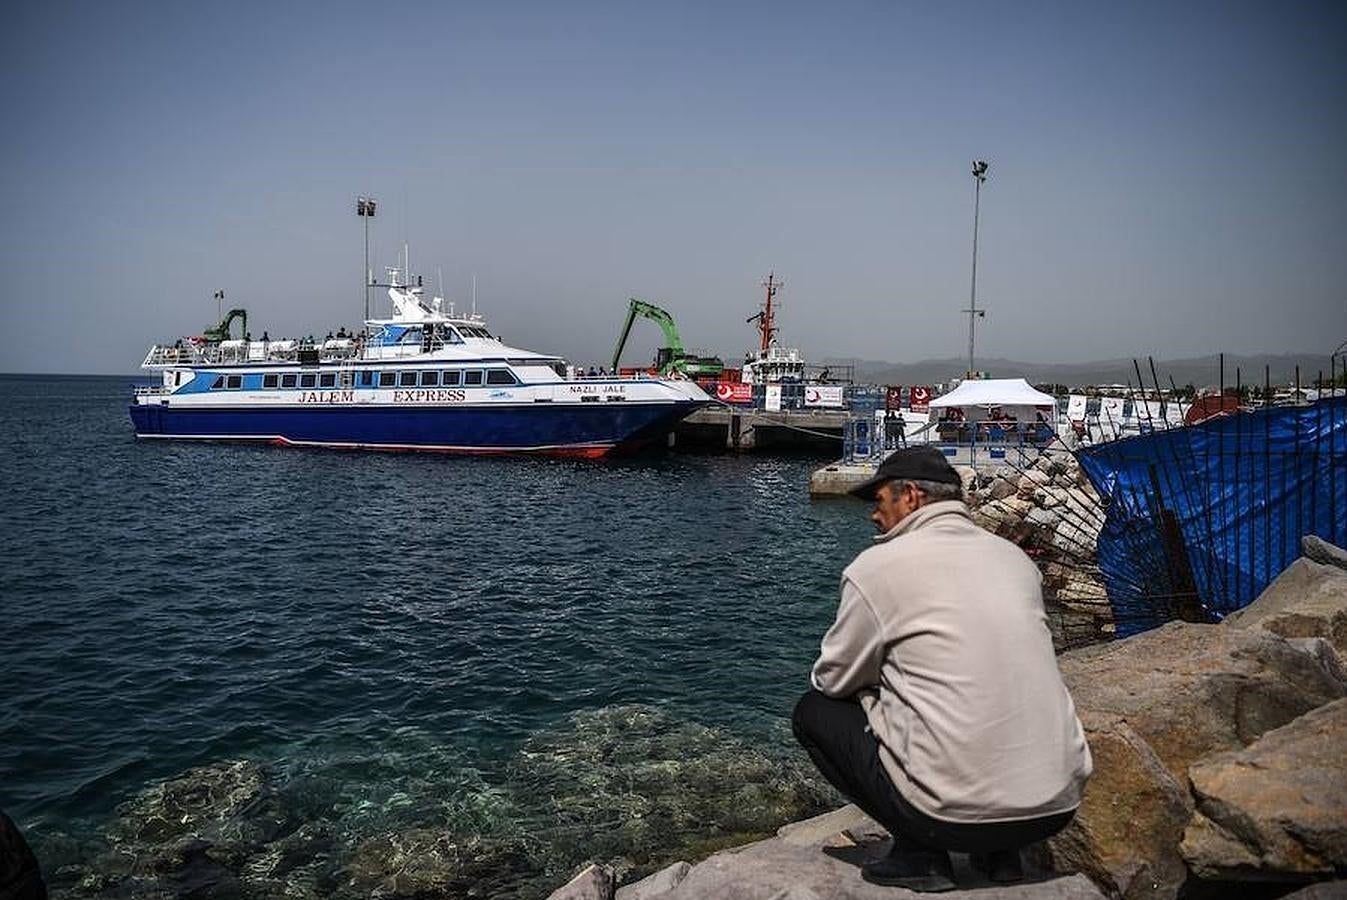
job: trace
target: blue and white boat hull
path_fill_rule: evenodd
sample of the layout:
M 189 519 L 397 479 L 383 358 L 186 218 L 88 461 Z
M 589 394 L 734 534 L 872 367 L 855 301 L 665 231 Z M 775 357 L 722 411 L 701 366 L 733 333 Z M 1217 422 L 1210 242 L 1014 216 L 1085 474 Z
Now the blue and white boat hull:
M 467 453 L 532 453 L 592 457 L 634 449 L 663 438 L 683 418 L 707 402 L 691 398 L 664 402 L 546 403 L 408 407 L 383 405 L 271 406 L 180 405 L 169 402 L 133 404 L 129 410 L 138 438 L 266 442 L 284 445 L 403 451 L 429 451 Z

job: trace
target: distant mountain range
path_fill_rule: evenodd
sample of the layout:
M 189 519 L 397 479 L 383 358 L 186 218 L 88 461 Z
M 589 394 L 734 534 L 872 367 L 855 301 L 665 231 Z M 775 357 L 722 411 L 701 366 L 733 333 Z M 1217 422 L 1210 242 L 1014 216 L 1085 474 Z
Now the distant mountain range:
M 1137 373 L 1131 358 L 1068 364 L 1043 364 L 1000 359 L 977 358 L 978 368 L 994 378 L 1023 377 L 1032 384 L 1061 384 L 1073 387 L 1108 384 L 1137 384 Z M 1273 385 L 1294 384 L 1298 365 L 1302 384 L 1312 383 L 1321 371 L 1326 379 L 1330 371 L 1329 356 L 1307 354 L 1224 356 L 1225 386 L 1235 386 L 1238 369 L 1240 383 L 1263 384 L 1266 370 Z M 946 358 L 907 363 L 834 359 L 824 361 L 825 365 L 856 365 L 855 380 L 868 383 L 906 385 L 942 383 L 962 375 L 967 366 L 966 359 Z M 1154 361 L 1161 387 L 1169 386 L 1171 377 L 1175 385 L 1216 388 L 1221 378 L 1221 358 L 1214 355 L 1205 357 Z M 1149 385 L 1151 381 L 1150 366 L 1146 358 L 1138 358 L 1143 380 Z M 1336 364 L 1338 373 L 1343 369 L 1344 360 L 1339 358 Z

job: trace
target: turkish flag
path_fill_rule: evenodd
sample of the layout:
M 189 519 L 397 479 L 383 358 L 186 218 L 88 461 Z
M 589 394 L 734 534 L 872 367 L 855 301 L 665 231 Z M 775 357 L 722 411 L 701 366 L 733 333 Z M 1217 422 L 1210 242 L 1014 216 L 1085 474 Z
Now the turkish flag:
M 924 412 L 929 410 L 930 396 L 931 390 L 929 386 L 913 386 L 911 389 L 911 396 L 910 407 L 913 412 Z
M 896 385 L 892 385 L 887 387 L 886 398 L 886 410 L 896 410 L 901 408 L 901 386 Z

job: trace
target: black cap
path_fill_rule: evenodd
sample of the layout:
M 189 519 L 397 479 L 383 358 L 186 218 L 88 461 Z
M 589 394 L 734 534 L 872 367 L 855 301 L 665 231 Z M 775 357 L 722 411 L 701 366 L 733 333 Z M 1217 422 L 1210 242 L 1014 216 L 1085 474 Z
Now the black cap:
M 873 477 L 850 490 L 850 494 L 866 501 L 873 501 L 880 486 L 891 480 L 927 481 L 960 485 L 962 481 L 958 473 L 950 464 L 940 450 L 929 445 L 896 450 L 882 462 Z

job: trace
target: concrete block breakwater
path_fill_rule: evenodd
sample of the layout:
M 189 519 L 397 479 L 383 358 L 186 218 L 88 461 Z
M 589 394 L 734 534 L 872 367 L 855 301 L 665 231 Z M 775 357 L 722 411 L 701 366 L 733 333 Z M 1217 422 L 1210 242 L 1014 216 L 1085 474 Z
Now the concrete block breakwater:
M 1043 452 L 1020 466 L 1008 462 L 992 467 L 955 466 L 963 479 L 967 501 L 975 521 L 987 530 L 1019 545 L 1035 560 L 1044 576 L 1044 593 L 1056 648 L 1060 650 L 1111 639 L 1116 626 L 1096 557 L 1096 543 L 1106 517 L 1096 491 L 1070 452 Z M 811 492 L 817 495 L 844 495 L 852 487 L 874 476 L 875 464 L 834 464 L 816 471 L 811 478 Z

